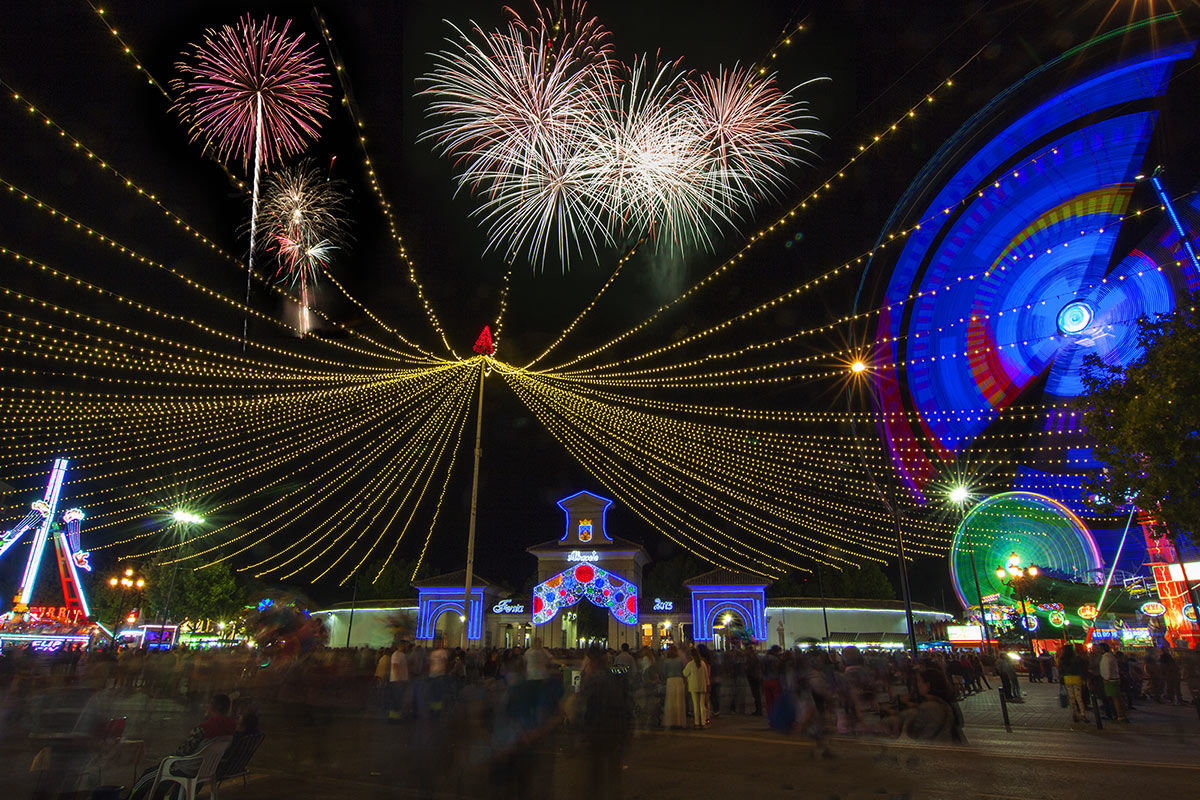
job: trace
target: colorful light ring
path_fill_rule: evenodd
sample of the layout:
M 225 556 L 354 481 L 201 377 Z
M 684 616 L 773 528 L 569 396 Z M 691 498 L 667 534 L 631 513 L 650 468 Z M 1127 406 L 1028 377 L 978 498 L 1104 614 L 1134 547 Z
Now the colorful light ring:
M 951 576 L 956 594 L 964 607 L 979 604 L 971 563 L 972 553 L 980 591 L 985 598 L 995 594 L 1003 604 L 1017 605 L 1011 585 L 997 577 L 994 571 L 1016 553 L 1021 566 L 1035 565 L 1039 568 L 1079 582 L 1094 583 L 1102 578 L 1103 562 L 1098 548 L 1086 525 L 1064 505 L 1049 497 L 1029 492 L 1007 492 L 989 497 L 975 505 L 963 519 L 955 532 L 950 551 Z
M 1178 238 L 1164 220 L 1146 246 L 1108 268 L 1156 120 L 1153 99 L 1165 93 L 1173 65 L 1194 53 L 1194 42 L 1127 58 L 1043 95 L 1031 109 L 1028 98 L 1035 88 L 1049 85 L 1053 71 L 1065 58 L 1039 69 L 995 99 L 950 139 L 917 177 L 884 229 L 906 229 L 916 220 L 936 220 L 913 232 L 895 260 L 883 300 L 870 300 L 871 305 L 892 307 L 880 317 L 873 360 L 885 416 L 883 427 L 896 466 L 919 499 L 927 482 L 1033 385 L 1045 378 L 1045 394 L 1064 399 L 1081 393 L 1080 366 L 1087 353 L 1097 353 L 1110 364 L 1127 363 L 1138 356 L 1135 320 L 1141 315 L 1167 312 L 1196 279 L 1180 251 Z M 1065 333 L 1059 324 L 1060 314 L 1073 303 L 1075 328 Z M 1184 224 L 1196 226 L 1195 209 L 1187 208 Z M 971 411 L 954 417 L 941 413 L 946 407 Z M 999 133 L 988 133 L 1013 118 Z
M 547 623 L 556 616 L 561 609 L 569 607 L 584 599 L 601 608 L 607 608 L 615 619 L 624 624 L 633 625 L 637 623 L 637 586 L 591 563 L 583 563 L 571 567 L 535 587 L 533 591 L 533 623 L 538 624 Z

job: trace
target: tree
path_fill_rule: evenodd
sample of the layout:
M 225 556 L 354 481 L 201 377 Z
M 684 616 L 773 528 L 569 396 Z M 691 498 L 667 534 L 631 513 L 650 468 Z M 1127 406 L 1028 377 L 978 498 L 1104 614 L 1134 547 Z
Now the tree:
M 245 598 L 227 562 L 219 562 L 209 567 L 191 570 L 181 565 L 172 600 L 171 616 L 176 619 L 229 621 L 245 607 Z
M 401 599 L 416 597 L 416 590 L 411 581 L 427 577 L 430 571 L 427 561 L 422 563 L 418 570 L 416 560 L 394 559 L 385 564 L 383 559 L 379 559 L 360 572 L 358 596 L 364 599 Z M 417 573 L 414 579 L 414 569 Z
M 1087 391 L 1078 401 L 1086 428 L 1096 443 L 1094 455 L 1106 468 L 1089 480 L 1089 488 L 1111 508 L 1125 504 L 1127 498 L 1134 498 L 1138 507 L 1152 513 L 1174 533 L 1200 531 L 1200 367 L 1196 362 L 1200 346 L 1200 313 L 1196 312 L 1199 297 L 1193 296 L 1190 303 L 1165 316 L 1138 320 L 1138 343 L 1144 354 L 1124 368 L 1106 363 L 1094 353 L 1084 360 L 1083 380 Z
M 660 597 L 665 598 L 676 598 L 684 591 L 683 582 L 706 571 L 706 567 L 690 554 L 685 552 L 653 563 L 646 569 L 640 589 L 642 598 Z
M 245 594 L 227 563 L 219 562 L 206 568 L 194 569 L 184 564 L 175 564 L 154 563 L 133 567 L 137 576 L 145 579 L 144 590 L 123 593 L 102 580 L 93 591 L 91 606 L 94 618 L 106 625 L 113 623 L 119 609 L 126 615 L 136 608 L 140 611 L 142 623 L 157 624 L 164 614 L 169 613 L 171 620 L 231 620 L 242 610 L 245 604 Z M 166 608 L 169 594 L 171 607 Z M 171 585 L 174 574 L 173 592 Z
M 895 599 L 896 593 L 891 582 L 877 562 L 869 562 L 860 568 L 849 567 L 832 573 L 826 580 L 826 596 L 863 599 L 879 599 L 888 600 Z

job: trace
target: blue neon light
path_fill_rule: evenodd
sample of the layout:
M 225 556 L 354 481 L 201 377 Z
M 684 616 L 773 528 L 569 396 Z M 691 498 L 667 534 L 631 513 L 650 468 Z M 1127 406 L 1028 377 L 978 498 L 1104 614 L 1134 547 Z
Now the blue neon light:
M 719 585 L 691 588 L 691 597 L 693 628 L 693 638 L 697 641 L 711 641 L 713 629 L 719 616 L 730 611 L 737 613 L 743 620 L 754 639 L 761 642 L 767 640 L 765 589 L 763 585 L 753 586 Z
M 435 637 L 437 620 L 448 611 L 464 616 L 464 591 L 462 587 L 428 587 L 418 589 L 418 618 L 415 639 L 431 639 Z M 473 588 L 471 592 L 470 612 L 467 621 L 467 640 L 476 641 L 482 639 L 483 613 L 483 592 L 481 588 Z
M 567 504 L 571 501 L 581 496 L 586 496 L 601 503 L 600 516 L 600 532 L 603 537 L 600 541 L 612 543 L 612 539 L 607 533 L 607 529 L 605 524 L 607 511 L 613 504 L 612 500 L 587 491 L 583 490 L 557 501 L 558 507 L 563 510 L 566 517 L 564 528 L 564 534 L 559 541 L 566 541 L 571 535 L 571 512 Z M 594 522 L 586 528 L 589 534 L 593 533 L 595 526 Z M 588 542 L 592 541 L 589 536 Z
M 1151 178 L 1152 183 L 1159 197 L 1177 235 L 1179 236 L 1193 269 L 1200 273 L 1200 264 L 1189 236 L 1182 223 L 1177 213 L 1173 202 L 1166 192 L 1159 175 L 1155 173 Z

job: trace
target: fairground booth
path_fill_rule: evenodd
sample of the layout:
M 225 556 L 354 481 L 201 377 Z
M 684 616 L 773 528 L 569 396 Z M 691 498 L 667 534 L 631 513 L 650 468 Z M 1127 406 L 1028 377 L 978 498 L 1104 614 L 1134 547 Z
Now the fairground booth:
M 414 582 L 417 597 L 358 604 L 340 604 L 316 613 L 326 622 L 331 647 L 384 647 L 403 637 L 421 643 L 459 645 L 465 626 L 469 646 L 502 647 L 527 646 L 537 637 L 549 648 L 578 648 L 595 642 L 613 648 L 664 647 L 671 643 L 703 642 L 719 649 L 748 641 L 760 647 L 802 645 L 825 642 L 832 646 L 855 644 L 864 648 L 898 649 L 904 646 L 907 627 L 901 602 L 836 598 L 766 598 L 771 579 L 758 574 L 718 568 L 685 580 L 674 597 L 648 597 L 641 593 L 643 569 L 651 560 L 642 545 L 609 533 L 605 514 L 614 501 L 583 490 L 557 502 L 565 516 L 564 530 L 557 536 L 527 549 L 537 560 L 537 583 L 528 595 L 519 595 L 479 574 L 472 576 L 470 607 L 464 610 L 465 570 Z M 919 639 L 943 639 L 951 615 L 916 603 L 913 616 Z

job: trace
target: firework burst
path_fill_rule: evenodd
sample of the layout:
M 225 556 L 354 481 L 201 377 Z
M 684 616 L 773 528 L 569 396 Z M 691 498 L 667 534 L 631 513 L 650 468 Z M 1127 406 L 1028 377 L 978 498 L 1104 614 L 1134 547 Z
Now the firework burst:
M 624 68 L 613 59 L 609 34 L 578 0 L 539 9 L 530 23 L 515 17 L 504 30 L 487 33 L 476 26 L 447 40 L 447 47 L 433 56 L 435 62 L 422 93 L 433 98 L 427 113 L 437 121 L 423 136 L 434 141 L 436 152 L 455 159 L 459 189 L 465 187 L 481 201 L 475 212 L 489 230 L 489 247 L 512 257 L 522 252 L 539 264 L 554 245 L 562 262 L 625 238 L 646 236 L 669 248 L 711 247 L 711 232 L 726 227 L 787 184 L 786 169 L 802 162 L 815 131 L 800 126 L 809 119 L 803 106 L 777 87 L 772 76 L 760 79 L 740 67 L 694 78 L 674 63 L 652 69 L 643 58 Z
M 321 119 L 328 118 L 329 82 L 322 63 L 314 54 L 316 44 L 305 45 L 303 35 L 289 36 L 290 20 L 278 27 L 271 17 L 258 23 L 247 16 L 236 24 L 208 30 L 202 43 L 191 45 L 177 66 L 181 76 L 171 83 L 178 96 L 175 108 L 189 127 L 193 141 L 203 139 L 221 161 L 239 160 L 246 169 L 260 140 L 263 158 L 268 164 L 287 155 L 297 155 L 318 133 Z
M 301 333 L 308 332 L 309 288 L 329 265 L 334 253 L 350 239 L 345 217 L 346 194 L 342 182 L 327 179 L 310 163 L 306 162 L 268 175 L 262 203 L 259 209 L 258 224 L 263 229 L 266 250 L 275 255 L 278 266 L 276 278 L 299 288 L 301 297 Z
M 302 36 L 288 37 L 289 20 L 278 29 L 273 18 L 257 24 L 248 15 L 235 25 L 207 31 L 203 43 L 191 46 L 177 66 L 182 76 L 171 84 L 178 94 L 176 110 L 190 127 L 193 141 L 203 138 L 221 160 L 240 159 L 245 168 L 253 157 L 249 256 L 247 266 L 246 304 L 249 304 L 255 257 L 260 175 L 264 158 L 269 162 L 301 151 L 307 141 L 318 134 L 320 118 L 327 118 L 328 82 L 322 63 L 313 55 L 316 44 L 305 46 Z M 243 317 L 243 351 L 248 337 L 248 317 Z

